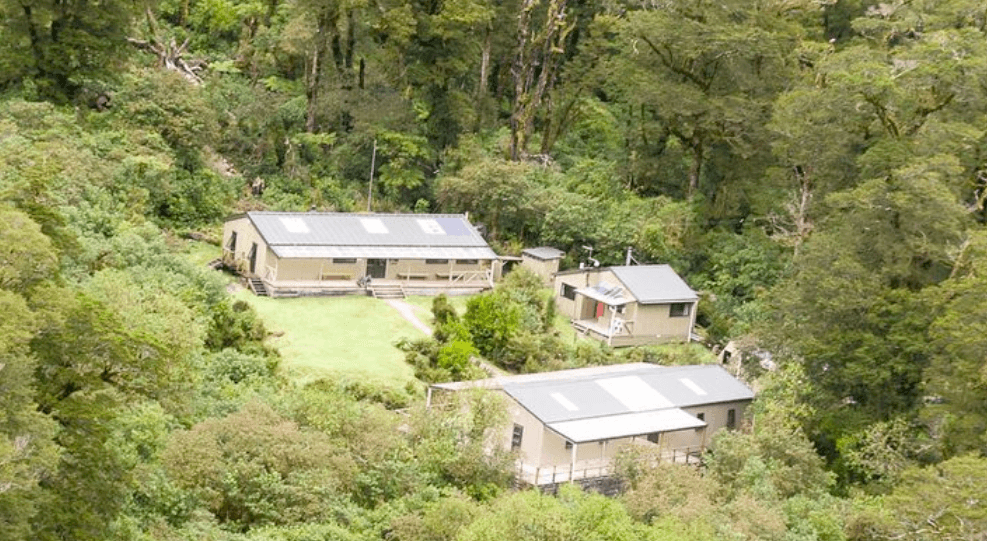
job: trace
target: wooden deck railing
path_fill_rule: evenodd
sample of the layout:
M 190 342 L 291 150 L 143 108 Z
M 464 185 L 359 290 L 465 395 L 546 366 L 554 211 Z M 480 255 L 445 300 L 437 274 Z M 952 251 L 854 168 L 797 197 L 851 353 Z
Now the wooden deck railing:
M 471 283 L 479 281 L 490 283 L 492 282 L 492 269 L 484 269 L 486 270 L 470 271 L 455 271 L 449 272 L 449 281 L 452 283 L 460 282 L 465 283 Z
M 528 485 L 542 485 L 582 480 L 615 475 L 614 464 L 612 460 L 595 459 L 591 460 L 578 461 L 574 464 L 569 463 L 565 464 L 534 466 L 525 464 L 519 464 L 516 473 L 518 480 Z M 698 446 L 672 449 L 667 450 L 655 455 L 651 455 L 654 465 L 660 462 L 665 462 L 681 464 L 699 465 L 704 448 Z

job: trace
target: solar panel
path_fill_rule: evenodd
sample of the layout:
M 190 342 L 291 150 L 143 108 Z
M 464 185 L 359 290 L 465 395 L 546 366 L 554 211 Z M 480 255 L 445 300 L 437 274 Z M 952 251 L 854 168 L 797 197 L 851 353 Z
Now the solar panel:
M 467 227 L 464 221 L 458 218 L 440 217 L 435 219 L 436 223 L 442 227 L 446 235 L 453 236 L 470 236 L 473 232 L 469 229 Z
M 427 218 L 415 219 L 419 226 L 425 234 L 432 235 L 445 235 L 445 231 L 439 223 L 435 219 Z

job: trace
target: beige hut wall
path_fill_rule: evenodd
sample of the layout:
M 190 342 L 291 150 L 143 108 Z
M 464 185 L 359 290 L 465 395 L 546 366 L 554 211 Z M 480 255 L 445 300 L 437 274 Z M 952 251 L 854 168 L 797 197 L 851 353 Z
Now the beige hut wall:
M 572 450 L 566 448 L 566 439 L 547 427 L 527 411 L 512 401 L 512 412 L 513 422 L 524 427 L 520 456 L 524 464 L 535 467 L 549 467 L 570 465 L 572 458 Z M 728 410 L 734 409 L 736 413 L 736 424 L 738 428 L 742 425 L 749 401 L 739 401 L 726 403 L 692 407 L 683 409 L 693 415 L 703 413 L 707 426 L 703 429 L 688 429 L 662 433 L 660 439 L 660 447 L 665 450 L 709 448 L 711 444 L 713 435 L 727 426 Z M 576 444 L 576 457 L 577 467 L 584 461 L 612 461 L 627 445 L 635 445 L 634 440 L 646 440 L 647 435 L 643 434 L 633 438 L 629 437 L 607 440 L 605 444 L 597 441 Z M 505 442 L 509 449 L 513 430 L 513 423 L 505 434 Z
M 585 314 L 589 314 L 590 305 L 594 301 L 578 294 L 575 300 L 571 300 L 562 296 L 562 285 L 566 284 L 577 289 L 593 286 L 602 281 L 615 285 L 622 284 L 610 270 L 587 269 L 577 273 L 557 275 L 554 282 L 554 293 L 559 311 L 571 319 L 587 319 Z
M 707 424 L 705 430 L 686 430 L 663 434 L 662 439 L 662 446 L 670 449 L 688 447 L 710 447 L 715 433 L 727 427 L 728 413 L 730 409 L 735 410 L 736 420 L 735 428 L 741 428 L 749 401 L 730 402 L 681 408 L 695 417 L 702 413 Z
M 277 260 L 277 281 L 357 280 L 367 274 L 367 258 L 356 258 L 354 263 L 339 262 L 339 258 L 335 259 L 323 258 L 285 258 Z M 474 264 L 457 263 L 454 259 L 440 264 L 428 263 L 424 260 L 388 259 L 385 280 L 423 280 L 434 281 L 448 280 L 450 274 L 461 272 L 486 271 L 491 265 L 491 260 L 479 260 Z
M 278 281 L 287 281 L 318 280 L 324 259 L 286 259 L 278 259 L 276 276 Z
M 540 277 L 546 285 L 552 285 L 554 276 L 558 271 L 560 259 L 542 260 L 523 253 L 522 254 L 521 266 L 530 270 Z
M 517 424 L 523 427 L 522 441 L 518 456 L 524 464 L 538 465 L 542 451 L 544 426 L 542 422 L 506 394 L 510 405 L 510 411 L 513 422 L 506 429 L 506 448 L 510 449 L 513 436 L 513 425 Z
M 640 336 L 656 337 L 658 342 L 673 341 L 688 341 L 695 315 L 696 303 L 693 302 L 689 315 L 681 317 L 670 317 L 671 304 L 660 304 L 638 305 L 636 309 L 636 316 L 634 320 L 633 335 Z
M 576 468 L 581 467 L 579 463 L 589 461 L 612 461 L 627 446 L 633 444 L 633 438 L 628 437 L 606 440 L 605 442 L 595 441 L 576 444 Z M 567 465 L 571 464 L 571 449 L 566 449 L 566 440 L 561 435 L 545 427 L 543 438 L 541 460 L 537 465 L 541 467 L 547 467 Z
M 252 244 L 257 243 L 257 254 L 255 270 L 256 275 L 263 276 L 269 250 L 266 243 L 248 217 L 245 216 L 224 222 L 223 242 L 222 246 L 225 253 L 229 245 L 232 234 L 236 232 L 237 238 L 233 253 L 234 264 L 245 274 L 249 274 L 249 255 Z
M 442 263 L 429 263 L 425 260 L 419 259 L 389 259 L 386 271 L 386 279 L 395 280 L 419 279 L 424 280 L 448 280 L 450 274 L 466 271 L 467 272 L 483 271 L 492 268 L 493 260 L 479 260 L 475 263 L 459 263 L 454 259 L 442 260 Z

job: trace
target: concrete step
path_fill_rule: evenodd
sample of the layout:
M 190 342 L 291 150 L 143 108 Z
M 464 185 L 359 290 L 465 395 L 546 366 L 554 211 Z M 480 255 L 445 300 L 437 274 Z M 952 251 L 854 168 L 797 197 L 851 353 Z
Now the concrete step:
M 375 298 L 382 299 L 402 299 L 406 298 L 405 292 L 401 285 L 371 285 L 370 288 L 372 294 Z
M 249 284 L 251 289 L 256 295 L 261 296 L 270 296 L 262 280 L 254 278 L 249 279 Z

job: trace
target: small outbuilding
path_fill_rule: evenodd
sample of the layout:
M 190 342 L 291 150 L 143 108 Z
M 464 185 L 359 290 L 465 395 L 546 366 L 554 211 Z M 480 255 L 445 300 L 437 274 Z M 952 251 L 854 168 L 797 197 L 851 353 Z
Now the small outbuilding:
M 498 257 L 463 214 L 376 214 L 300 212 L 248 212 L 228 218 L 224 226 L 223 258 L 226 265 L 232 266 L 271 296 L 347 293 L 397 288 L 420 293 L 455 292 L 474 292 L 493 287 L 500 269 Z
M 541 277 L 546 285 L 552 285 L 556 272 L 558 272 L 561 259 L 565 256 L 565 252 L 551 247 L 537 247 L 523 250 L 521 256 L 521 265 Z
M 577 331 L 616 347 L 691 341 L 695 321 L 698 296 L 669 265 L 636 265 L 577 269 L 556 273 L 555 292 L 559 311 L 570 317 Z
M 503 444 L 518 453 L 518 478 L 527 484 L 540 485 L 609 476 L 613 473 L 613 460 L 621 451 L 630 447 L 649 450 L 661 460 L 680 463 L 697 463 L 717 430 L 739 428 L 744 422 L 746 410 L 755 396 L 750 388 L 717 365 L 663 366 L 646 363 L 633 363 L 535 374 L 508 376 L 470 382 L 435 384 L 428 389 L 430 401 L 434 392 L 481 388 L 503 393 L 507 397 L 512 423 L 503 436 Z

